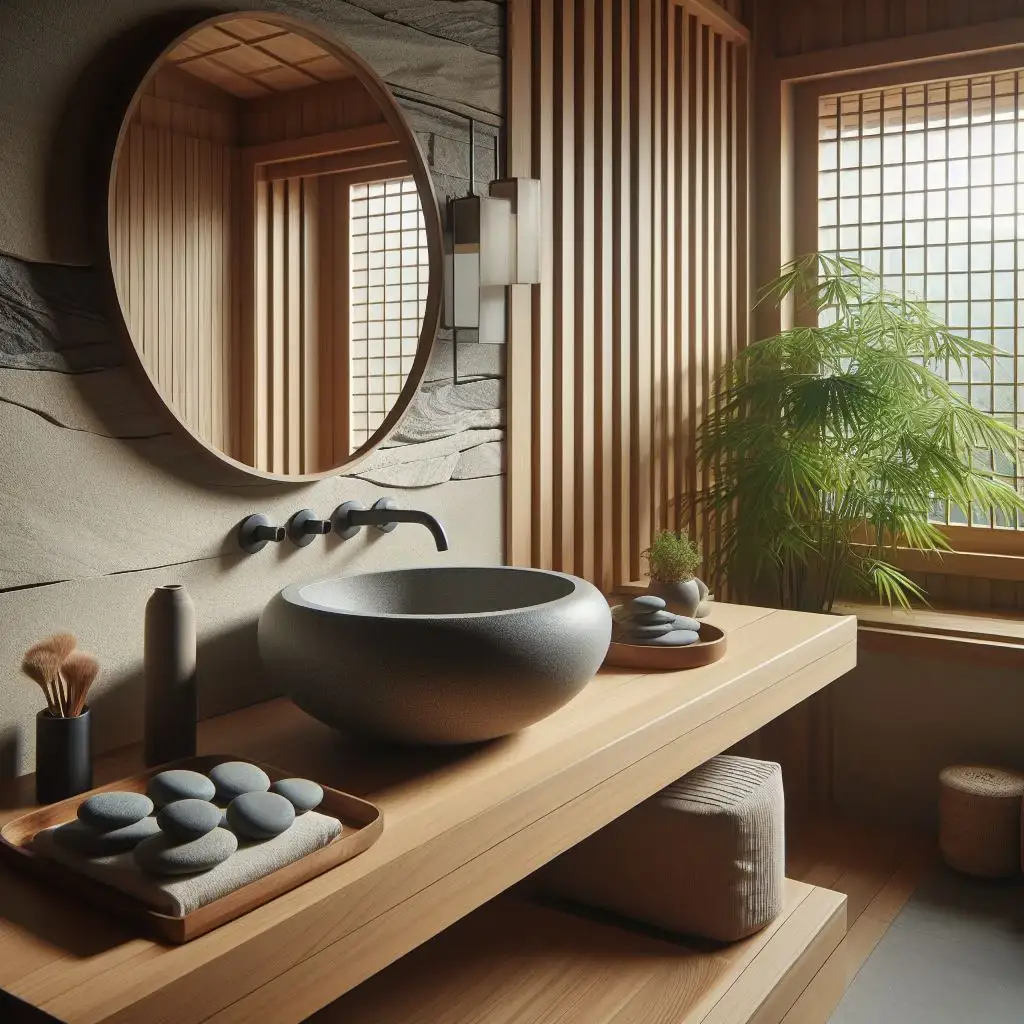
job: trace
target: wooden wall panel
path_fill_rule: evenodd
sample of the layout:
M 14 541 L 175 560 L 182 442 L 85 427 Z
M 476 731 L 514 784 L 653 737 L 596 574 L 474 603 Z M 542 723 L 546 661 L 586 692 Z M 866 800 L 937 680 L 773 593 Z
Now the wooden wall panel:
M 825 12 L 821 0 L 783 0 L 777 4 L 778 21 L 774 39 L 777 56 L 790 56 L 884 40 L 952 30 L 1024 16 L 1024 0 L 860 0 L 830 0 Z
M 114 199 L 121 213 L 113 254 L 123 301 L 133 336 L 141 341 L 143 360 L 157 384 L 208 444 L 231 451 L 236 442 L 235 395 L 221 390 L 234 330 L 233 294 L 230 269 L 231 225 L 236 200 L 232 183 L 239 152 L 234 144 L 234 108 L 232 100 L 172 68 L 156 77 L 124 139 Z M 179 313 L 184 330 L 171 334 L 172 310 Z
M 246 146 L 270 143 L 340 130 L 387 123 L 381 108 L 361 82 L 353 78 L 335 82 L 330 82 L 296 91 L 279 93 L 246 103 L 242 108 L 241 140 Z
M 607 590 L 642 574 L 642 552 L 657 529 L 683 527 L 700 536 L 702 524 L 681 517 L 679 498 L 698 484 L 692 442 L 714 374 L 747 338 L 747 35 L 741 24 L 705 0 L 558 0 L 514 0 L 510 23 L 509 166 L 513 173 L 531 173 L 543 182 L 542 282 L 527 303 L 513 295 L 510 350 L 508 561 L 562 569 L 591 579 Z

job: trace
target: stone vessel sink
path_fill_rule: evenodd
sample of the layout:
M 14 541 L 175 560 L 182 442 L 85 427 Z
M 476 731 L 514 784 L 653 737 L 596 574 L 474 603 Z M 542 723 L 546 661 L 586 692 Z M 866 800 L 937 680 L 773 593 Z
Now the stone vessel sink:
M 607 651 L 612 630 L 608 603 L 594 586 L 578 578 L 555 572 L 507 567 L 432 567 L 361 574 L 287 587 L 269 601 L 260 619 L 258 633 L 261 657 L 270 674 L 299 707 L 331 727 L 390 741 L 439 745 L 488 740 L 515 732 L 553 713 L 579 692 L 595 674 Z

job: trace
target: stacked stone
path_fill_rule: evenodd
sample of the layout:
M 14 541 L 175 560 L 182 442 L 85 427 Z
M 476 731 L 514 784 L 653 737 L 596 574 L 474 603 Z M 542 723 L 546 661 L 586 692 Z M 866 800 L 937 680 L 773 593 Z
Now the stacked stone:
M 153 802 L 143 794 L 131 792 L 107 792 L 90 797 L 79 806 L 77 819 L 62 826 L 57 833 L 64 846 L 87 857 L 100 857 L 124 852 L 132 849 L 143 840 L 160 832 L 156 820 L 150 816 L 153 809 Z
M 700 625 L 696 619 L 676 615 L 666 609 L 666 601 L 653 595 L 646 594 L 632 600 L 618 619 L 619 631 L 617 641 L 628 644 L 664 647 L 677 647 L 690 645 L 698 641 Z
M 244 762 L 225 762 L 212 768 L 209 775 L 178 769 L 158 773 L 150 780 L 146 793 L 116 792 L 97 794 L 81 803 L 77 820 L 58 827 L 55 835 L 64 846 L 90 858 L 131 851 L 140 869 L 157 876 L 190 875 L 208 871 L 232 857 L 241 841 L 263 842 L 286 832 L 297 816 L 319 806 L 324 792 L 318 784 L 304 779 L 284 779 L 272 784 L 260 767 Z

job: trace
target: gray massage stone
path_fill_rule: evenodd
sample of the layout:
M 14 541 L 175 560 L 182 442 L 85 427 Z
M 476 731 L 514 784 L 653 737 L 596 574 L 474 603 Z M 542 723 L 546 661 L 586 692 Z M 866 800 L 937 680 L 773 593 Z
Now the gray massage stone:
M 104 833 L 132 825 L 147 817 L 153 810 L 153 802 L 146 795 L 135 792 L 118 791 L 97 794 L 85 800 L 78 808 L 78 819 L 95 831 Z
M 197 772 L 184 769 L 171 769 L 157 774 L 150 781 L 146 790 L 158 808 L 173 802 L 186 799 L 213 800 L 215 793 L 214 783 L 204 775 Z
M 676 628 L 673 623 L 646 625 L 638 625 L 631 622 L 626 624 L 626 635 L 630 638 L 642 642 L 665 635 L 671 632 Z
M 210 802 L 196 799 L 185 799 L 165 805 L 158 815 L 157 820 L 162 830 L 175 840 L 181 842 L 190 841 L 202 837 L 221 824 L 222 813 L 220 808 Z
M 189 875 L 207 871 L 226 861 L 237 849 L 238 843 L 236 836 L 229 831 L 218 827 L 199 838 L 179 844 L 167 834 L 161 833 L 139 844 L 134 851 L 135 862 L 147 873 L 162 876 Z
M 271 786 L 271 792 L 285 797 L 293 806 L 297 814 L 305 813 L 315 808 L 322 802 L 324 794 L 323 789 L 320 785 L 307 779 L 297 778 L 292 778 L 275 781 Z
M 238 835 L 249 839 L 260 840 L 270 839 L 286 831 L 295 821 L 295 809 L 289 800 L 278 794 L 266 792 L 248 792 L 237 797 L 228 805 L 227 816 L 231 829 Z
M 699 640 L 699 636 L 696 631 L 688 630 L 675 630 L 662 636 L 645 641 L 646 645 L 664 647 L 678 647 L 691 645 Z
M 656 612 L 665 609 L 666 603 L 662 598 L 649 594 L 645 594 L 633 599 L 630 604 L 630 611 L 634 614 L 642 614 Z
M 675 629 L 695 632 L 699 632 L 700 628 L 700 622 L 696 619 L 684 616 L 675 616 L 673 624 Z
M 627 620 L 631 624 L 633 623 L 645 625 L 650 625 L 671 624 L 677 617 L 672 613 L 665 610 L 661 610 L 645 613 L 635 613 L 630 615 Z
M 236 761 L 221 763 L 210 770 L 209 775 L 216 787 L 216 798 L 219 803 L 228 804 L 238 796 L 254 792 L 267 792 L 270 787 L 269 777 L 258 767 L 247 762 Z
M 87 857 L 97 857 L 115 854 L 131 850 L 144 840 L 160 834 L 160 829 L 155 817 L 146 817 L 130 825 L 104 832 L 98 832 L 80 820 L 68 822 L 58 828 L 55 832 L 55 839 L 65 848 Z

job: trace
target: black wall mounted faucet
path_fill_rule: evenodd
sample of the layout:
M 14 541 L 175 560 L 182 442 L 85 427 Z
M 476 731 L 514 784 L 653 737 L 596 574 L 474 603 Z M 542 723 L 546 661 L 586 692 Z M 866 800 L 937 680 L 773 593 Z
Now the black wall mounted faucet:
M 399 523 L 419 523 L 430 531 L 438 551 L 446 551 L 450 548 L 444 526 L 434 516 L 421 510 L 401 509 L 394 498 L 386 497 L 377 500 L 370 509 L 355 501 L 346 502 L 336 508 L 331 518 L 334 531 L 343 539 L 348 539 L 356 535 L 363 526 L 371 526 L 383 533 L 391 533 Z

